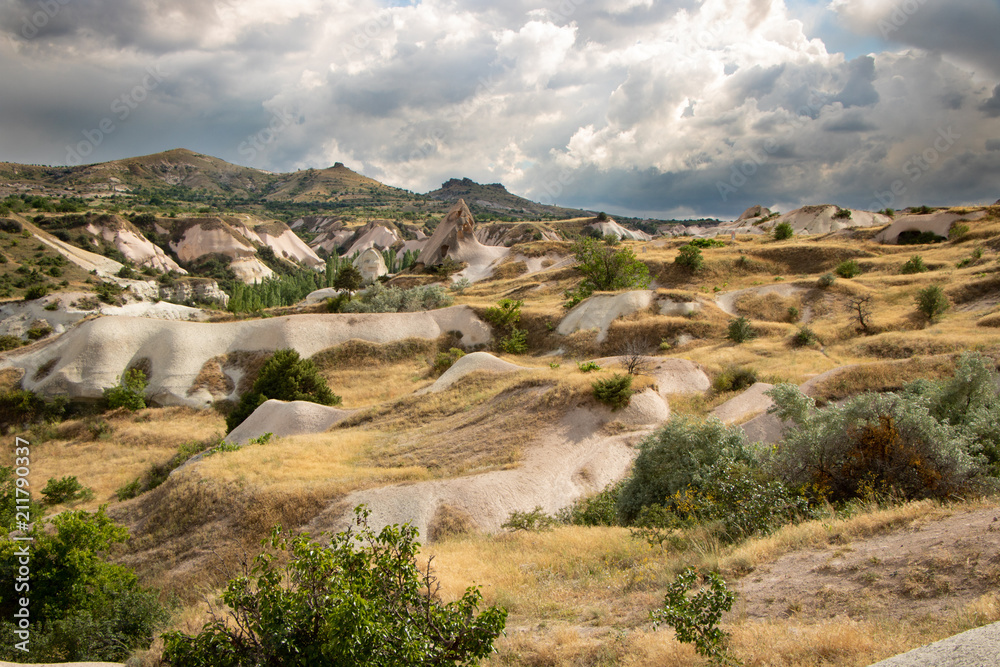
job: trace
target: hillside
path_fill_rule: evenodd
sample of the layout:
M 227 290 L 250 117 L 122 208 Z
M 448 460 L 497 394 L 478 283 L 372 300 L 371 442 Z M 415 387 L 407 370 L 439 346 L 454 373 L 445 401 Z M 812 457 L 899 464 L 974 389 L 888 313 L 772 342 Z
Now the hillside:
M 373 291 L 356 294 L 354 312 L 332 313 L 324 300 L 245 316 L 200 309 L 213 323 L 83 313 L 59 293 L 1 307 L 27 345 L 0 353 L 0 380 L 49 398 L 72 398 L 75 410 L 59 421 L 14 429 L 32 443 L 35 480 L 75 476 L 94 497 L 53 509 L 108 507 L 132 537 L 114 557 L 184 602 L 169 627 L 192 633 L 207 619 L 199 594 L 221 589 L 220 570 L 255 552 L 274 524 L 315 532 L 346 529 L 354 504 L 367 503 L 378 525 L 408 522 L 420 528 L 423 557 L 433 555 L 445 599 L 454 599 L 469 585 L 481 585 L 485 603 L 508 608 L 507 631 L 489 665 L 710 664 L 648 619 L 675 575 L 688 565 L 718 570 L 741 597 L 723 621 L 734 657 L 745 664 L 862 666 L 912 647 L 1000 618 L 995 531 L 1000 502 L 988 486 L 953 499 L 903 501 L 892 488 L 873 486 L 861 497 L 813 504 L 809 516 L 736 539 L 719 528 L 719 519 L 680 522 L 643 533 L 636 525 L 558 524 L 548 530 L 506 530 L 513 517 L 581 513 L 587 498 L 606 503 L 616 481 L 627 478 L 644 441 L 677 416 L 716 417 L 769 451 L 781 450 L 789 427 L 767 411 L 772 400 L 763 392 L 779 382 L 797 386 L 821 408 L 868 392 L 898 392 L 915 379 L 941 383 L 954 376 L 963 351 L 976 350 L 994 375 L 1000 366 L 1000 207 L 943 211 L 933 219 L 899 214 L 897 235 L 889 225 L 847 228 L 778 240 L 761 233 L 726 234 L 700 243 L 702 264 L 696 271 L 679 261 L 692 239 L 660 238 L 598 246 L 630 250 L 649 269 L 652 285 L 590 295 L 573 308 L 563 307 L 583 279 L 558 231 L 582 230 L 591 220 L 480 224 L 458 205 L 427 240 L 436 255 L 444 245 L 467 265 L 455 274 L 404 272 Z M 284 222 L 231 212 L 209 217 L 83 216 L 66 230 L 72 242 L 88 225 L 105 229 L 94 240 L 141 232 L 162 242 L 187 266 L 189 246 L 249 258 L 294 251 Z M 336 407 L 267 401 L 224 442 L 226 412 L 250 386 L 271 352 L 289 346 L 311 361 L 342 402 Z M 24 232 L 2 231 L 0 243 L 12 281 L 59 264 L 48 241 L 68 214 L 46 214 L 48 227 L 17 213 Z M 313 215 L 297 225 L 319 235 L 351 231 L 334 244 L 410 235 L 409 223 L 351 223 Z M 147 375 L 149 409 L 106 411 L 101 406 L 102 392 L 133 367 Z M 410 312 L 371 312 L 406 287 L 440 284 L 433 306 L 411 303 Z M 593 384 L 625 375 L 631 363 L 634 393 L 626 406 L 614 410 L 596 398 Z M 512 333 L 491 310 L 502 298 L 523 301 L 517 323 L 525 348 L 511 352 Z M 937 286 L 949 308 L 931 319 L 919 314 L 918 293 Z M 946 237 L 905 234 L 941 220 L 947 220 Z M 62 266 L 71 285 L 85 288 L 90 275 Z M 742 316 L 751 335 L 734 340 L 730 327 Z M 54 329 L 30 342 L 30 327 Z M 268 432 L 275 436 L 266 444 L 248 444 Z M 822 209 L 799 222 L 807 230 Z
M 501 183 L 487 184 L 479 184 L 468 178 L 450 179 L 437 190 L 427 193 L 427 197 L 438 201 L 453 202 L 463 199 L 468 203 L 472 212 L 478 216 L 482 213 L 491 213 L 515 220 L 530 219 L 564 219 L 584 217 L 593 217 L 593 213 L 580 210 L 540 204 L 512 194 Z

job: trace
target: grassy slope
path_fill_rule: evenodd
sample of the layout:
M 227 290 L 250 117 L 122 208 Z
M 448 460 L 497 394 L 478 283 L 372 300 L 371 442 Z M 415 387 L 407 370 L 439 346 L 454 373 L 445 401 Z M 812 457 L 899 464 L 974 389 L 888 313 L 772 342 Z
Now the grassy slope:
M 398 353 L 379 349 L 326 354 L 320 366 L 348 407 L 367 409 L 347 428 L 216 456 L 137 499 L 118 506 L 113 491 L 155 463 L 163 463 L 187 440 L 209 444 L 225 427 L 218 414 L 159 409 L 80 420 L 32 432 L 38 479 L 74 474 L 97 493 L 89 508 L 111 501 L 113 513 L 130 521 L 137 538 L 122 557 L 148 580 L 186 594 L 190 605 L 177 621 L 179 627 L 196 628 L 205 614 L 190 593 L 219 585 L 208 551 L 228 561 L 250 549 L 273 522 L 300 525 L 338 494 L 368 486 L 467 473 L 463 460 L 477 458 L 476 469 L 515 465 L 519 454 L 508 447 L 480 448 L 504 435 L 527 433 L 574 401 L 585 400 L 591 377 L 576 372 L 574 360 L 615 353 L 620 342 L 641 334 L 654 354 L 663 340 L 670 348 L 667 354 L 696 360 L 712 374 L 730 365 L 750 366 L 771 379 L 801 382 L 846 363 L 865 365 L 818 388 L 821 397 L 836 398 L 869 388 L 894 388 L 910 378 L 948 373 L 953 353 L 969 347 L 1000 355 L 996 324 L 998 309 L 1000 226 L 996 208 L 989 220 L 973 223 L 968 241 L 920 247 L 885 247 L 841 237 L 794 239 L 780 243 L 745 236 L 734 246 L 705 250 L 706 268 L 693 276 L 673 265 L 681 239 L 631 245 L 667 292 L 678 300 L 711 299 L 719 291 L 791 283 L 809 287 L 844 259 L 857 258 L 866 273 L 786 300 L 750 300 L 739 304 L 763 335 L 754 342 L 736 346 L 724 339 L 728 316 L 712 304 L 691 318 L 640 313 L 613 324 L 607 342 L 598 345 L 595 332 L 580 332 L 564 340 L 549 330 L 565 315 L 563 292 L 580 278 L 569 269 L 488 281 L 471 287 L 456 300 L 481 309 L 506 296 L 526 300 L 524 322 L 535 354 L 564 345 L 570 352 L 559 368 L 549 368 L 550 357 L 511 358 L 538 370 L 498 382 L 474 377 L 441 395 L 414 399 L 408 394 L 432 381 L 428 369 L 438 348 L 431 345 Z M 767 563 L 783 552 L 894 528 L 938 511 L 934 506 L 918 505 L 882 513 L 787 528 L 775 536 L 727 552 L 709 541 L 681 555 L 650 549 L 622 529 L 564 528 L 545 534 L 453 537 L 430 547 L 448 595 L 458 595 L 467 584 L 483 583 L 487 601 L 510 607 L 509 635 L 501 643 L 497 664 L 554 665 L 641 664 L 697 664 L 692 650 L 673 641 L 669 631 L 651 632 L 646 613 L 662 599 L 663 587 L 685 563 L 719 566 L 731 577 Z M 731 618 L 735 653 L 748 664 L 815 665 L 818 654 L 831 665 L 860 665 L 959 630 L 973 622 L 1000 618 L 994 597 L 927 622 L 858 615 L 851 619 L 776 618 L 767 623 Z M 941 283 L 955 305 L 939 322 L 928 325 L 914 316 L 913 298 L 918 288 Z M 790 304 L 810 313 L 821 345 L 801 349 L 789 343 L 799 324 L 778 321 Z M 850 319 L 848 299 L 864 292 L 875 296 L 874 335 L 860 337 Z M 707 396 L 673 402 L 673 408 L 701 413 L 731 396 Z M 911 276 L 899 276 L 899 267 L 914 253 L 936 270 Z M 982 245 L 984 256 L 970 267 L 954 267 Z M 547 400 L 526 399 L 517 390 L 541 387 Z M 539 417 L 520 424 L 501 418 L 510 413 Z M 696 339 L 678 345 L 685 332 Z

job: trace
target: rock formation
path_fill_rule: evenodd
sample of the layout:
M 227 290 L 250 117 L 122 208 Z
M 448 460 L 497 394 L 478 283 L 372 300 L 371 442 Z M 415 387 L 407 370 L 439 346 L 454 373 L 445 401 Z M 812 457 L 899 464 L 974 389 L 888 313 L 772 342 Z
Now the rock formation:
M 653 237 L 645 232 L 628 229 L 620 225 L 614 220 L 610 218 L 602 222 L 596 221 L 586 226 L 585 229 L 596 231 L 602 236 L 615 236 L 620 239 L 626 239 L 640 241 L 649 241 Z
M 373 283 L 381 276 L 388 275 L 389 271 L 387 267 L 382 253 L 374 248 L 368 248 L 353 263 L 362 275 L 363 282 L 367 284 Z
M 488 265 L 507 253 L 507 248 L 482 245 L 475 236 L 475 223 L 472 215 L 464 200 L 460 199 L 438 226 L 432 236 L 426 243 L 416 262 L 429 266 L 439 265 L 449 258 L 457 262 L 466 262 L 472 265 Z

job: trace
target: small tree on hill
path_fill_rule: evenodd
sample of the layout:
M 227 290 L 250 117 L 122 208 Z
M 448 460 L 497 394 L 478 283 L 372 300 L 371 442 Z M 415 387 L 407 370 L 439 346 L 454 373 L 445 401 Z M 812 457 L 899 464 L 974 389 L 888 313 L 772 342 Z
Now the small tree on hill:
M 577 268 L 586 277 L 581 287 L 590 291 L 607 291 L 648 287 L 650 280 L 648 267 L 636 257 L 632 250 L 626 247 L 613 247 L 593 239 L 586 238 L 576 243 L 572 249 L 578 262 Z
M 784 240 L 791 239 L 794 235 L 794 230 L 790 223 L 786 222 L 783 222 L 774 227 L 773 233 L 775 240 Z
M 250 391 L 243 395 L 233 412 L 227 417 L 227 426 L 229 431 L 233 430 L 255 411 L 261 404 L 270 399 L 289 401 L 308 401 L 324 405 L 338 405 L 342 399 L 331 391 L 311 360 L 301 359 L 297 351 L 290 349 L 282 349 L 277 351 L 263 366 Z
M 872 333 L 871 328 L 871 322 L 873 303 L 873 296 L 869 294 L 864 294 L 851 297 L 849 301 L 851 310 L 858 324 L 858 330 L 865 335 Z
M 359 270 L 352 264 L 349 263 L 342 266 L 338 272 L 333 286 L 337 289 L 345 290 L 350 294 L 358 290 L 362 286 L 363 278 Z
M 918 310 L 929 322 L 933 322 L 949 309 L 950 303 L 940 286 L 936 285 L 932 285 L 919 291 L 916 298 L 916 305 Z

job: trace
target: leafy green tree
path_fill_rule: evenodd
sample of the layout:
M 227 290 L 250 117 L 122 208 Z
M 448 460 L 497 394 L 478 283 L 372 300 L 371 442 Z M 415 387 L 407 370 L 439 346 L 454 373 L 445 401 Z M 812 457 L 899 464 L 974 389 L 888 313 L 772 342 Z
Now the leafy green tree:
M 148 381 L 144 372 L 137 367 L 128 369 L 118 385 L 104 389 L 104 397 L 109 409 L 125 408 L 131 411 L 139 410 L 146 407 L 144 392 L 148 385 Z
M 338 289 L 344 290 L 351 294 L 356 291 L 362 286 L 363 278 L 359 270 L 349 263 L 342 266 L 339 270 L 333 286 Z
M 267 543 L 274 551 L 288 553 L 288 565 L 280 569 L 274 553 L 262 553 L 242 575 L 231 580 L 222 596 L 233 622 L 214 617 L 195 637 L 176 632 L 166 634 L 164 658 L 173 667 L 240 667 L 254 665 L 280 665 L 287 667 L 433 665 L 470 665 L 492 653 L 494 639 L 504 630 L 506 610 L 493 606 L 477 614 L 482 598 L 478 588 L 468 588 L 461 599 L 445 604 L 437 598 L 438 585 L 429 567 L 421 570 L 416 561 L 419 546 L 416 529 L 410 526 L 387 526 L 377 533 L 368 526 L 369 511 L 361 507 L 355 509 L 355 527 L 334 536 L 327 547 L 310 539 L 309 535 L 285 535 L 276 530 Z
M 688 567 L 668 586 L 662 607 L 650 612 L 655 626 L 664 623 L 674 628 L 679 641 L 693 643 L 699 654 L 710 657 L 721 657 L 724 653 L 727 634 L 717 626 L 723 613 L 730 611 L 737 594 L 729 590 L 721 576 L 714 571 L 704 575 L 704 586 L 693 596 L 687 595 L 700 578 L 695 568 Z
M 573 245 L 572 250 L 578 262 L 577 269 L 585 276 L 581 289 L 591 292 L 596 291 L 609 291 L 648 287 L 650 280 L 649 271 L 647 266 L 637 258 L 631 249 L 626 247 L 617 248 L 591 238 L 585 238 Z
M 41 528 L 38 521 L 32 531 L 30 595 L 32 631 L 31 660 L 49 662 L 80 661 L 124 661 L 134 650 L 149 648 L 155 630 L 165 622 L 167 615 L 155 592 L 141 587 L 135 575 L 129 568 L 107 562 L 104 557 L 111 547 L 128 539 L 127 529 L 111 521 L 102 507 L 96 514 L 80 511 L 63 512 L 52 519 L 54 533 Z M 23 661 L 24 654 L 14 648 L 15 626 L 10 622 L 16 610 L 18 597 L 5 591 L 0 598 L 0 659 Z M 5 538 L 0 541 L 0 567 L 5 572 L 15 572 L 19 562 L 18 552 L 24 543 Z
M 301 359 L 299 353 L 293 349 L 282 349 L 274 353 L 263 366 L 250 391 L 243 395 L 234 410 L 227 418 L 227 425 L 229 432 L 233 430 L 255 411 L 261 404 L 270 399 L 289 401 L 308 401 L 324 405 L 339 405 L 342 399 L 332 392 L 312 361 L 307 359 Z
M 693 273 L 701 270 L 704 265 L 704 260 L 702 256 L 702 252 L 700 248 L 691 244 L 684 244 L 679 249 L 679 253 L 673 262 L 678 265 L 683 267 Z

